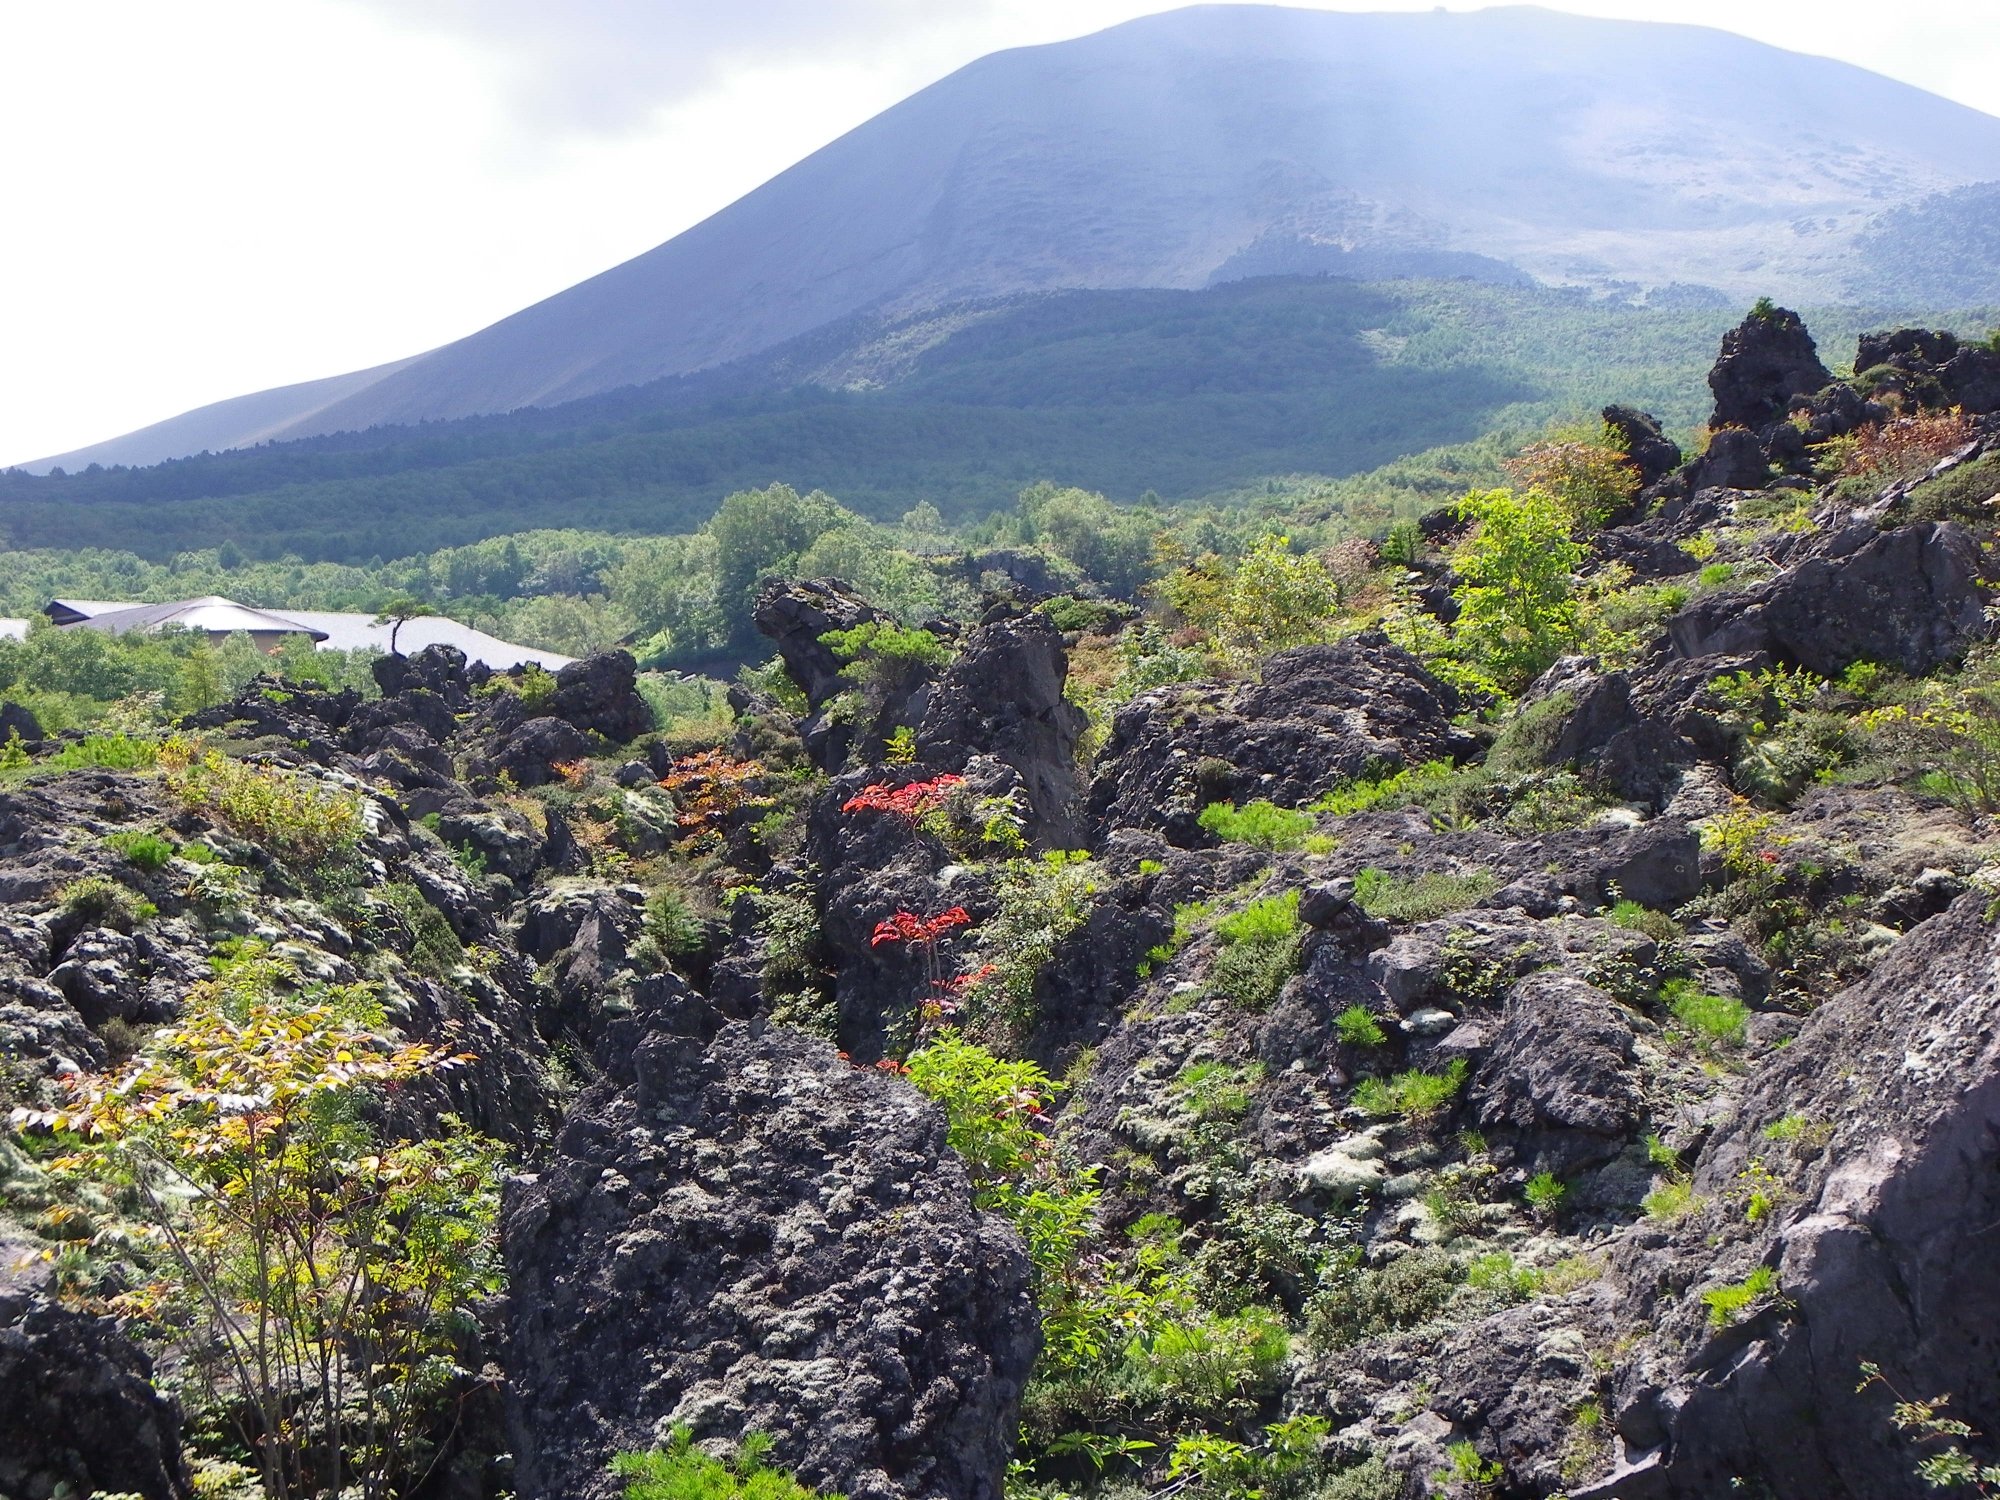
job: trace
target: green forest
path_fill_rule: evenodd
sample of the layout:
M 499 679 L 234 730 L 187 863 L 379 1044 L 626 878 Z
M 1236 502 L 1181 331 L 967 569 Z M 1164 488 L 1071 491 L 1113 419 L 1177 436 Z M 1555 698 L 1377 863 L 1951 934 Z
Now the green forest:
M 0 472 L 0 538 L 13 549 L 117 547 L 157 562 L 228 542 L 249 558 L 366 564 L 548 526 L 653 534 L 693 531 L 726 493 L 780 482 L 834 494 L 859 515 L 886 522 L 923 503 L 956 521 L 1005 509 L 1024 486 L 1046 478 L 1130 502 L 1149 495 L 1185 503 L 1353 477 L 1415 452 L 1538 427 L 1616 399 L 1647 407 L 1681 430 L 1701 420 L 1700 379 L 1733 312 L 1718 305 L 1639 306 L 1563 290 L 1457 282 L 1364 284 L 1334 279 L 1268 278 L 1194 291 L 1072 292 L 950 310 L 901 323 L 853 321 L 729 369 L 542 411 L 337 436 L 165 463 L 44 477 Z M 1844 358 L 1856 332 L 1912 315 L 1851 309 L 1810 313 L 1832 362 Z M 1991 318 L 1975 311 L 1924 316 L 1925 321 L 1982 329 Z

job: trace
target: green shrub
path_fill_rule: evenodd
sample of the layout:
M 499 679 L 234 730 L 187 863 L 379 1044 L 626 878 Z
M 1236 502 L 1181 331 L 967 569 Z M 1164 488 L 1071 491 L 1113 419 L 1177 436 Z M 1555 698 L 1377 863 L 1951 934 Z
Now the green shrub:
M 1039 607 L 1056 629 L 1067 634 L 1106 629 L 1130 617 L 1131 608 L 1100 600 L 1080 598 L 1074 595 L 1061 595 L 1046 601 Z
M 1237 1313 L 1169 1320 L 1129 1355 L 1130 1375 L 1160 1411 L 1196 1421 L 1251 1407 L 1272 1389 L 1289 1353 L 1289 1339 L 1279 1318 L 1267 1308 L 1251 1307 Z
M 1365 1005 L 1357 1004 L 1347 1008 L 1335 1018 L 1335 1030 L 1341 1042 L 1351 1046 L 1372 1047 L 1381 1045 L 1387 1040 L 1385 1032 L 1374 1014 Z
M 148 737 L 120 733 L 104 735 L 91 735 L 33 764 L 35 770 L 60 772 L 87 769 L 105 769 L 130 771 L 148 769 L 157 764 L 161 742 Z
M 1662 944 L 1676 940 L 1684 934 L 1681 925 L 1668 915 L 1648 908 L 1633 900 L 1620 898 L 1606 913 L 1607 919 L 1622 927 L 1640 932 Z
M 1453 592 L 1459 609 L 1453 645 L 1503 688 L 1517 688 L 1541 672 L 1579 639 L 1580 616 L 1574 596 L 1575 576 L 1585 552 L 1572 538 L 1573 519 L 1559 500 L 1533 487 L 1518 493 L 1503 489 L 1468 493 L 1457 507 L 1461 518 L 1475 523 L 1471 536 L 1454 551 L 1453 562 L 1459 581 Z
M 996 888 L 997 911 L 979 932 L 979 955 L 997 971 L 991 981 L 974 988 L 975 1010 L 990 1004 L 997 996 L 1005 1023 L 1019 1028 L 1033 1025 L 1035 985 L 1061 942 L 1085 924 L 1098 888 L 1098 866 L 1084 851 L 1048 851 L 1036 856 L 1021 856 L 1004 861 Z
M 1310 1301 L 1304 1314 L 1309 1338 L 1315 1348 L 1327 1353 L 1394 1331 L 1414 1327 L 1440 1315 L 1450 1302 L 1459 1280 L 1452 1259 L 1439 1250 L 1419 1249 L 1399 1256 L 1377 1270 L 1364 1267 L 1355 1252 L 1328 1274 L 1324 1286 Z
M 1063 1313 L 1069 1268 L 1093 1232 L 1092 1217 L 1098 1195 L 1089 1169 L 1073 1169 L 1034 1124 L 1054 1090 L 1048 1076 L 1034 1062 L 1005 1060 L 949 1031 L 910 1057 L 906 1072 L 912 1085 L 943 1108 L 948 1122 L 948 1142 L 966 1163 L 976 1206 L 1005 1216 L 1022 1235 L 1034 1275 L 1037 1299 L 1047 1323 Z
M 1220 651 L 1245 659 L 1328 638 L 1336 626 L 1342 606 L 1341 587 L 1318 556 L 1295 554 L 1288 536 L 1267 535 L 1258 539 L 1232 567 L 1212 554 L 1170 574 L 1154 586 L 1160 598 Z
M 528 663 L 522 669 L 514 689 L 520 698 L 523 709 L 532 717 L 545 714 L 559 688 L 555 676 L 536 663 Z M 503 677 L 495 681 L 508 681 Z
M 1216 935 L 1226 944 L 1264 943 L 1283 940 L 1296 934 L 1301 929 L 1297 914 L 1299 899 L 1298 891 L 1288 891 L 1277 895 L 1259 899 L 1219 920 L 1215 925 Z
M 170 862 L 174 854 L 174 846 L 169 840 L 155 833 L 139 831 L 125 831 L 106 835 L 104 841 L 107 845 L 120 853 L 131 863 L 141 869 L 150 872 L 157 871 Z
M 792 1474 L 765 1465 L 763 1461 L 772 1444 L 765 1434 L 746 1432 L 737 1454 L 726 1463 L 709 1457 L 693 1446 L 691 1431 L 684 1425 L 673 1428 L 666 1449 L 618 1454 L 611 1464 L 613 1474 L 626 1481 L 623 1500 L 820 1500 L 816 1493 L 800 1484 Z M 845 1500 L 828 1491 L 823 1500 Z
M 1318 1487 L 1313 1500 L 1402 1500 L 1405 1490 L 1402 1476 L 1386 1466 L 1379 1456 L 1371 1454 L 1357 1464 L 1338 1470 Z
M 1400 1072 L 1387 1079 L 1364 1078 L 1354 1091 L 1353 1104 L 1364 1113 L 1377 1117 L 1397 1116 L 1419 1118 L 1435 1113 L 1457 1097 L 1469 1076 L 1469 1063 L 1463 1058 L 1455 1058 L 1438 1074 L 1417 1070 Z
M 1285 852 L 1301 848 L 1315 829 L 1315 818 L 1310 812 L 1281 808 L 1268 800 L 1258 799 L 1238 808 L 1226 803 L 1213 803 L 1203 809 L 1198 819 L 1199 826 L 1226 842 L 1243 842 L 1274 852 Z
M 1520 1265 L 1509 1252 L 1495 1251 L 1477 1257 L 1467 1266 L 1466 1283 L 1476 1289 L 1496 1293 L 1510 1301 L 1525 1301 L 1538 1294 L 1544 1286 L 1544 1274 L 1532 1267 Z
M 1705 1206 L 1705 1202 L 1686 1178 L 1675 1176 L 1659 1183 L 1642 1200 L 1641 1209 L 1648 1217 L 1667 1223 L 1677 1222 L 1698 1212 Z
M 1311 812 L 1343 816 L 1369 811 L 1386 806 L 1429 805 L 1428 801 L 1450 786 L 1462 773 L 1450 760 L 1436 760 L 1419 765 L 1355 779 L 1329 791 L 1311 805 Z
M 1198 1122 L 1207 1122 L 1238 1119 L 1248 1111 L 1252 1098 L 1251 1089 L 1264 1076 L 1261 1063 L 1240 1068 L 1218 1061 L 1208 1061 L 1188 1066 L 1176 1079 L 1174 1085 L 1184 1104 Z
M 846 664 L 842 676 L 880 695 L 910 684 L 926 672 L 940 668 L 951 659 L 951 648 L 928 630 L 902 627 L 890 621 L 874 620 L 848 629 L 823 632 L 819 640 Z
M 646 898 L 642 932 L 657 944 L 661 953 L 669 959 L 684 957 L 701 950 L 707 941 L 704 923 L 679 886 L 668 884 L 654 889 Z
M 1711 1290 L 1702 1294 L 1702 1301 L 1709 1307 L 1709 1326 L 1718 1330 L 1730 1326 L 1738 1316 L 1758 1300 L 1777 1291 L 1777 1275 L 1769 1266 L 1758 1266 L 1743 1281 Z
M 66 916 L 81 924 L 108 927 L 128 933 L 138 924 L 156 913 L 152 904 L 135 898 L 126 888 L 107 877 L 88 874 L 70 882 L 59 891 L 57 899 Z
M 1214 929 L 1222 945 L 1210 965 L 1206 981 L 1210 990 L 1247 1009 L 1261 1011 L 1272 1005 L 1287 980 L 1296 972 L 1305 934 L 1297 914 L 1298 892 L 1290 891 L 1258 900 L 1218 921 Z
M 1568 1187 L 1550 1172 L 1545 1170 L 1534 1175 L 1524 1187 L 1524 1196 L 1529 1205 L 1541 1214 L 1552 1216 L 1557 1213 L 1568 1194 Z
M 1662 997 L 1677 1020 L 1699 1039 L 1707 1042 L 1738 1046 L 1744 1042 L 1750 1011 L 1743 1002 L 1734 998 L 1701 991 L 1698 986 L 1687 980 L 1673 980 L 1662 986 Z
M 2000 454 L 1990 454 L 1973 462 L 1961 465 L 1911 491 L 1908 498 L 1908 518 L 1914 521 L 1956 521 L 1985 528 L 1994 525 L 1995 516 L 1988 503 L 2000 489 Z
M 160 757 L 169 790 L 189 809 L 207 814 L 296 867 L 314 868 L 354 848 L 362 834 L 362 802 L 358 793 L 318 785 L 295 772 L 230 759 L 219 750 L 176 738 L 161 748 Z
M 1433 920 L 1476 904 L 1500 888 L 1500 881 L 1491 871 L 1477 870 L 1461 874 L 1430 872 L 1414 877 L 1400 877 L 1370 866 L 1355 876 L 1355 901 L 1372 916 L 1413 923 Z

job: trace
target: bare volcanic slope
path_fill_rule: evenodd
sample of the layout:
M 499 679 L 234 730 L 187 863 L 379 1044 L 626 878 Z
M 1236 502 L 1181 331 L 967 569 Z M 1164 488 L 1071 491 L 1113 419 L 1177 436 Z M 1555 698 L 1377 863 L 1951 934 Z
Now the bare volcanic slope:
M 907 312 L 967 299 L 1048 288 L 1195 287 L 1247 274 L 1338 269 L 1370 276 L 1497 264 L 1557 282 L 1703 283 L 1740 296 L 1831 297 L 1852 291 L 1851 240 L 1874 216 L 1933 194 L 2000 177 L 2000 120 L 1859 69 L 1700 28 L 1579 18 L 1527 6 L 1458 14 L 1357 15 L 1232 5 L 1172 11 L 1068 42 L 989 55 L 896 105 L 670 242 L 460 341 L 365 376 L 301 387 L 292 419 L 273 409 L 277 391 L 213 406 L 45 463 L 145 463 L 209 447 L 553 404 L 752 354 L 861 309 Z

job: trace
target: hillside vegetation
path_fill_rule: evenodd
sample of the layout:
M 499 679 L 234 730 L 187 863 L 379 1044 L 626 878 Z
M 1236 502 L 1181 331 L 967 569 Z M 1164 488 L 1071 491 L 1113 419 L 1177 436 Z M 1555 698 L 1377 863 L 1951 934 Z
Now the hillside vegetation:
M 621 650 L 548 672 L 471 669 L 451 650 L 326 664 L 296 645 L 252 680 L 239 649 L 45 630 L 0 650 L 0 1101 L 0 1360 L 23 1399 L 0 1403 L 0 1491 L 170 1500 L 514 1494 L 525 1500 L 1130 1500 L 1540 1500 L 1621 1493 L 1636 1450 L 1662 1499 L 1912 1500 L 1993 1465 L 1994 1133 L 2000 1073 L 2000 668 L 1989 584 L 2000 474 L 2000 346 L 1910 329 L 1875 342 L 1861 377 L 1830 377 L 1797 315 L 1765 303 L 1726 333 L 1712 376 L 1716 439 L 1684 464 L 1638 415 L 1541 435 L 1424 519 L 1312 546 L 1274 530 L 1032 486 L 985 549 L 924 548 L 934 514 L 899 521 L 894 544 L 824 496 L 771 487 L 733 495 L 698 535 L 640 540 L 604 570 L 642 575 L 736 654 L 766 658 L 728 683 L 648 676 Z M 552 532 L 458 554 L 524 573 L 583 561 L 589 539 Z M 105 722 L 54 732 L 38 711 L 83 704 Z
M 958 522 L 1005 508 L 1024 485 L 1050 479 L 1125 500 L 1195 501 L 1270 489 L 1333 495 L 1324 481 L 1361 474 L 1402 456 L 1502 431 L 1518 440 L 1555 418 L 1588 413 L 1609 399 L 1636 401 L 1682 429 L 1699 420 L 1699 376 L 1729 315 L 1713 306 L 1636 307 L 1568 292 L 1456 282 L 1365 285 L 1334 279 L 1266 279 L 1193 292 L 1067 293 L 891 323 L 857 323 L 732 371 L 548 411 L 378 432 L 52 478 L 0 473 L 0 536 L 17 549 L 114 547 L 154 561 L 228 542 L 248 557 L 365 563 L 545 526 L 637 533 L 692 532 L 730 491 L 781 482 L 831 493 L 860 515 L 886 522 L 923 503 Z M 1866 309 L 1819 316 L 1830 349 L 1892 318 Z M 1925 320 L 1978 332 L 1988 325 L 1976 309 Z

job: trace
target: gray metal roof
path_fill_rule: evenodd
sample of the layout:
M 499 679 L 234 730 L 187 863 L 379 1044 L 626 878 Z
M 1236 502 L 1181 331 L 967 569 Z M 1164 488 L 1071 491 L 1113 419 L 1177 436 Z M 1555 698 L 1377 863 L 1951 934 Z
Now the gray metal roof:
M 246 606 L 216 595 L 197 599 L 155 604 L 73 599 L 52 600 L 43 612 L 58 624 L 96 629 L 118 634 L 131 629 L 150 630 L 173 624 L 216 634 L 237 632 L 307 634 L 325 649 L 376 649 L 389 653 L 393 627 L 369 613 L 300 610 L 268 611 Z M 562 654 L 508 642 L 444 616 L 424 616 L 405 621 L 394 638 L 402 654 L 412 655 L 433 643 L 458 648 L 471 664 L 482 664 L 499 671 L 530 662 L 553 672 L 575 660 Z M 14 622 L 22 627 L 14 634 L 25 635 L 26 622 Z
M 396 637 L 398 647 L 404 655 L 412 655 L 430 644 L 452 645 L 464 653 L 470 663 L 482 663 L 497 670 L 531 662 L 554 672 L 575 659 L 561 654 L 508 642 L 444 616 L 421 616 L 404 622 Z M 377 616 L 362 613 L 286 610 L 285 617 L 324 634 L 323 645 L 329 649 L 376 648 L 388 652 L 392 626 L 376 623 Z
M 304 633 L 324 642 L 326 633 L 291 617 L 251 608 L 219 596 L 208 596 L 187 600 L 141 605 L 102 612 L 76 622 L 72 627 L 120 635 L 131 631 L 152 632 L 172 625 L 216 635 L 227 635 L 235 633 L 276 634 Z
M 53 622 L 60 625 L 71 624 L 97 615 L 137 607 L 131 602 L 73 599 L 52 599 L 43 611 Z
M 0 639 L 22 640 L 26 637 L 30 623 L 27 619 L 8 617 L 0 617 Z

